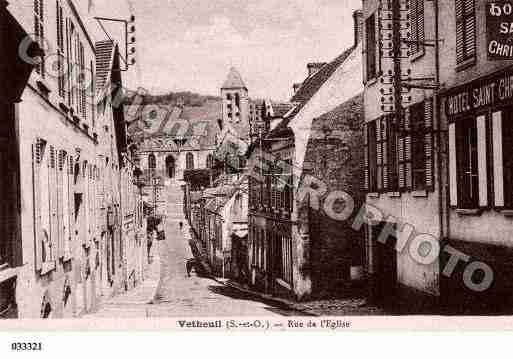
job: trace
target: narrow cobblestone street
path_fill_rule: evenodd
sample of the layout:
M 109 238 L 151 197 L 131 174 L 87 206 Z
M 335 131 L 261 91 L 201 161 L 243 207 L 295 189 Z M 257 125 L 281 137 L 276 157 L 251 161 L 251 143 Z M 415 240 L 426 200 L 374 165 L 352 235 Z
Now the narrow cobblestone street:
M 135 289 L 104 301 L 96 312 L 84 317 L 87 319 L 94 318 L 180 317 L 237 316 L 297 316 L 305 314 L 273 303 L 264 303 L 258 298 L 223 284 L 212 279 L 199 277 L 193 272 L 190 278 L 186 274 L 185 260 L 192 257 L 192 253 L 186 237 L 185 229 L 180 231 L 179 222 L 187 223 L 183 216 L 182 203 L 183 199 L 180 187 L 174 185 L 165 188 L 167 201 L 166 240 L 155 243 L 152 249 L 153 257 L 153 262 L 149 269 L 147 279 Z M 150 302 L 156 298 L 154 305 Z

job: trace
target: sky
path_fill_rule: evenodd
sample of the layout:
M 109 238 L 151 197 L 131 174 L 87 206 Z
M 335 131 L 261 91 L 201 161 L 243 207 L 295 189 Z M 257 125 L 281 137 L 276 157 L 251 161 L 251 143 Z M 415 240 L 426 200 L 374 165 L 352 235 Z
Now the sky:
M 303 81 L 306 76 L 306 63 L 311 62 L 325 62 L 330 61 L 353 44 L 353 27 L 352 12 L 362 4 L 360 0 L 145 0 L 94 0 L 93 12 L 98 16 L 126 17 L 134 11 L 136 17 L 137 65 L 129 75 L 129 86 L 140 86 L 154 93 L 187 90 L 203 94 L 218 95 L 222 84 L 231 66 L 237 67 L 242 76 L 252 98 L 271 98 L 275 100 L 286 100 L 290 98 L 293 83 Z

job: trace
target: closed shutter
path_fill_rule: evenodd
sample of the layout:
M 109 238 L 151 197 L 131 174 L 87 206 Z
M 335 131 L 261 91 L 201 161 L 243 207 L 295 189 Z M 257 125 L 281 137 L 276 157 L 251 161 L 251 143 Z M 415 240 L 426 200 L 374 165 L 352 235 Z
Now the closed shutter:
M 450 205 L 454 207 L 458 206 L 458 192 L 457 167 L 456 136 L 456 124 L 452 122 L 449 126 L 449 174 L 450 196 Z
M 485 115 L 477 117 L 476 121 L 477 131 L 478 162 L 478 169 L 479 191 L 479 205 L 482 207 L 486 207 L 488 204 L 488 182 L 487 159 L 487 148 L 486 119 Z
M 499 111 L 492 114 L 492 120 L 493 158 L 493 165 L 494 187 L 494 201 L 496 207 L 504 207 L 504 186 L 503 163 L 502 122 L 502 113 L 503 112 Z
M 426 162 L 425 181 L 427 190 L 432 190 L 434 185 L 434 179 L 433 175 L 434 171 L 434 161 L 433 157 L 434 152 L 433 150 L 434 146 L 433 125 L 433 99 L 426 99 L 424 103 L 425 135 L 424 148 L 425 146 L 425 158 Z
M 364 189 L 365 191 L 369 191 L 370 186 L 369 185 L 369 141 L 368 136 L 369 136 L 367 123 L 366 125 L 365 123 L 363 126 L 364 137 L 363 135 L 364 141 Z

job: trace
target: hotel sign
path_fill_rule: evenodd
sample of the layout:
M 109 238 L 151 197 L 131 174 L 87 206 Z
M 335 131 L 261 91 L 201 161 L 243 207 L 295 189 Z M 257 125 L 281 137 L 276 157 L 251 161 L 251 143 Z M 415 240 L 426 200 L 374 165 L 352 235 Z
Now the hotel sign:
M 508 103 L 513 103 L 513 68 L 508 68 L 497 73 L 474 81 L 468 84 L 447 91 L 445 95 L 445 111 L 447 116 L 450 117 L 470 113 L 481 109 L 488 106 L 502 105 Z
M 486 5 L 486 20 L 487 46 L 488 58 L 491 60 L 513 60 L 513 0 L 507 1 L 492 1 Z

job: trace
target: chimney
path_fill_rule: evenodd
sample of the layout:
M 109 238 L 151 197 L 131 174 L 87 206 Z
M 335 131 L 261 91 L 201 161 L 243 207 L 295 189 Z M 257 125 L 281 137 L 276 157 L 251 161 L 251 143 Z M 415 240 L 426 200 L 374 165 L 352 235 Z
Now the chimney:
M 356 10 L 353 12 L 354 28 L 354 46 L 357 46 L 363 39 L 363 22 L 364 24 L 363 17 L 363 11 L 361 10 Z
M 307 65 L 308 77 L 310 77 L 319 71 L 326 63 L 322 62 L 317 62 L 319 63 L 308 63 Z
M 302 83 L 294 83 L 293 86 L 293 94 L 295 94 L 299 89 L 302 85 Z

